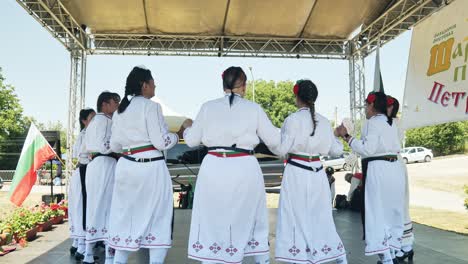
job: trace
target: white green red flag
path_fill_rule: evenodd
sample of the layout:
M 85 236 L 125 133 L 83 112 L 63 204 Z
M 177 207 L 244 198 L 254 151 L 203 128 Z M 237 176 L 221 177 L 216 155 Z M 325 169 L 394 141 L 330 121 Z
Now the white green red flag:
M 18 162 L 9 192 L 9 198 L 11 202 L 18 206 L 20 206 L 29 194 L 36 181 L 36 171 L 47 161 L 56 156 L 55 152 L 41 133 L 32 122 L 22 149 L 21 155 Z

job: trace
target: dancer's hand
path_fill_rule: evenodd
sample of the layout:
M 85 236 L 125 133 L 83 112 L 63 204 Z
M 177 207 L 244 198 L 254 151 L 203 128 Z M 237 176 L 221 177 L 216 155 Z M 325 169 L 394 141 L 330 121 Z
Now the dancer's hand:
M 178 134 L 180 140 L 181 138 L 182 140 L 183 136 L 185 129 L 191 127 L 193 123 L 193 120 L 189 119 L 186 119 L 182 124 L 178 132 L 177 131 L 177 136 Z

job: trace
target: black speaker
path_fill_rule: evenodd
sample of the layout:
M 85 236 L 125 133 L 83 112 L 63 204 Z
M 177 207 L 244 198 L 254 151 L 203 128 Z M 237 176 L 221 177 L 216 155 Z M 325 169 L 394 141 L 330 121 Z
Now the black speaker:
M 59 157 L 61 157 L 61 148 L 60 135 L 60 131 L 41 131 L 41 132 L 45 138 L 52 147 L 58 156 Z

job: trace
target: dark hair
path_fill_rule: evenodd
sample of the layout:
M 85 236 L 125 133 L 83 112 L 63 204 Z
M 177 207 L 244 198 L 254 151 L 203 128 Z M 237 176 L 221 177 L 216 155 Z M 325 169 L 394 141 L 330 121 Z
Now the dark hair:
M 398 100 L 396 98 L 392 97 L 393 101 L 393 107 L 390 117 L 392 118 L 396 118 L 397 116 L 397 114 L 399 110 L 400 105 Z
M 233 89 L 238 88 L 244 85 L 247 81 L 247 77 L 245 73 L 242 69 L 241 67 L 237 67 L 231 66 L 223 72 L 223 88 L 226 89 L 231 90 L 231 94 L 229 100 L 231 106 L 232 104 L 235 96 L 233 92 L 232 91 Z
M 126 80 L 125 91 L 124 96 L 120 104 L 118 109 L 118 113 L 123 113 L 126 109 L 130 103 L 128 96 L 136 96 L 141 95 L 142 91 L 142 87 L 145 82 L 148 82 L 153 79 L 152 75 L 150 70 L 138 67 L 134 67 L 128 76 Z
M 392 119 L 387 113 L 387 96 L 385 93 L 381 92 L 372 92 L 369 94 L 374 94 L 375 96 L 374 106 L 373 106 L 375 110 L 379 113 L 384 114 L 387 118 L 387 123 L 390 125 L 392 125 Z
M 300 100 L 301 101 L 309 106 L 311 116 L 313 125 L 313 130 L 310 136 L 314 136 L 316 130 L 317 122 L 315 115 L 315 102 L 318 96 L 318 91 L 316 86 L 312 81 L 308 80 L 300 80 L 296 82 L 299 87 L 297 94 L 297 96 Z
M 108 103 L 111 101 L 109 100 L 114 100 L 116 102 L 120 102 L 120 97 L 117 93 L 113 93 L 108 91 L 105 91 L 100 94 L 97 101 L 97 110 L 98 112 L 102 112 L 102 105 L 104 102 Z
M 83 122 L 84 121 L 88 118 L 91 113 L 95 113 L 94 109 L 88 108 L 89 109 L 84 109 L 80 110 L 79 116 L 80 130 L 80 131 L 84 129 L 85 126 Z

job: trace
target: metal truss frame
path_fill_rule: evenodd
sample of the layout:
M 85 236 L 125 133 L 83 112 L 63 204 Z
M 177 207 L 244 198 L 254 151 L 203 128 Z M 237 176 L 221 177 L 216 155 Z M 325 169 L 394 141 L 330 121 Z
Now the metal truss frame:
M 349 60 L 350 94 L 350 109 L 353 120 L 364 120 L 365 109 L 363 105 L 365 94 L 364 58 L 377 48 L 379 44 L 384 45 L 425 18 L 454 0 L 395 0 L 383 14 L 369 25 L 364 25 L 360 33 L 351 39 L 315 39 L 266 37 L 218 36 L 144 34 L 92 34 L 76 21 L 60 0 L 16 0 L 26 11 L 71 52 L 71 67 L 69 101 L 69 110 L 67 136 L 67 155 L 71 155 L 78 109 L 84 107 L 86 68 L 86 55 L 154 55 L 177 56 L 208 56 L 231 57 L 284 58 L 343 59 Z M 72 164 L 67 162 L 67 170 L 71 172 Z
M 383 14 L 369 25 L 364 27 L 359 34 L 352 39 L 351 42 L 358 43 L 359 47 L 353 51 L 353 56 L 359 53 L 365 57 L 376 49 L 380 45 L 384 45 L 412 27 L 444 6 L 452 2 L 454 0 L 397 0 L 394 4 L 389 7 Z
M 345 49 L 347 40 L 319 39 L 321 40 L 294 38 L 273 38 L 228 36 L 206 36 L 184 35 L 153 35 L 131 34 L 93 34 L 94 48 L 89 50 L 90 54 L 136 55 L 156 55 L 179 56 L 207 56 L 230 57 L 248 57 L 271 58 L 310 58 L 333 59 L 346 59 L 347 55 Z
M 73 163 L 67 161 L 71 161 L 73 154 L 73 147 L 75 140 L 75 133 L 78 127 L 76 125 L 78 118 L 80 109 L 84 108 L 85 91 L 86 65 L 86 54 L 83 50 L 79 49 L 75 49 L 71 51 L 70 60 L 71 58 L 70 84 L 69 91 L 69 105 L 68 114 L 67 137 L 67 160 L 66 165 L 67 177 L 69 178 L 73 170 Z

